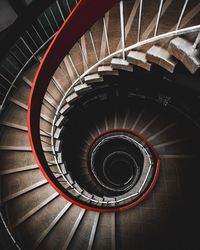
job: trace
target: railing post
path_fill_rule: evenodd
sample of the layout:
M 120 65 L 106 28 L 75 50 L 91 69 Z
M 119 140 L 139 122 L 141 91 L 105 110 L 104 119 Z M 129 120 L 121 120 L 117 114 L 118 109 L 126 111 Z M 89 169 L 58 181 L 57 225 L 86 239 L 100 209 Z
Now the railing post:
M 199 32 L 193 46 L 194 49 L 197 49 L 200 45 L 200 32 Z
M 121 0 L 120 3 L 120 19 L 121 35 L 121 39 L 122 47 L 121 45 L 122 49 L 122 55 L 124 61 L 125 59 L 125 50 L 124 52 L 125 46 L 125 38 L 124 23 L 124 11 L 123 0 Z

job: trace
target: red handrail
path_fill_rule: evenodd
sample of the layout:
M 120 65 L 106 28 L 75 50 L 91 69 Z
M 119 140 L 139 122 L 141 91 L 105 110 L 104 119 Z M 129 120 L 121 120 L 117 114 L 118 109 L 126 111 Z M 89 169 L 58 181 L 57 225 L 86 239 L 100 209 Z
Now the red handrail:
M 40 115 L 42 104 L 43 99 L 47 89 L 50 81 L 55 71 L 65 56 L 86 31 L 116 3 L 116 0 L 80 0 L 76 6 L 65 21 L 57 33 L 44 55 L 35 75 L 29 98 L 28 107 L 28 131 L 29 139 L 33 154 L 36 161 L 40 169 L 45 177 L 55 190 L 59 193 L 65 198 L 74 203 L 84 208 L 95 210 L 80 203 L 67 196 L 64 188 L 58 181 L 53 174 L 49 169 L 42 147 L 40 137 Z
M 64 188 L 55 177 L 50 170 L 43 151 L 40 136 L 40 115 L 43 99 L 51 79 L 55 71 L 65 56 L 86 31 L 115 4 L 118 0 L 80 0 L 61 27 L 48 48 L 39 66 L 34 79 L 29 98 L 28 109 L 28 134 L 33 154 L 38 165 L 44 176 L 56 191 L 69 201 L 83 208 L 100 212 L 108 212 L 121 211 L 127 209 L 129 207 L 105 209 L 107 208 L 96 208 L 85 205 L 75 200 L 67 194 Z M 160 159 L 157 164 L 160 165 Z M 157 180 L 157 173 L 156 178 Z

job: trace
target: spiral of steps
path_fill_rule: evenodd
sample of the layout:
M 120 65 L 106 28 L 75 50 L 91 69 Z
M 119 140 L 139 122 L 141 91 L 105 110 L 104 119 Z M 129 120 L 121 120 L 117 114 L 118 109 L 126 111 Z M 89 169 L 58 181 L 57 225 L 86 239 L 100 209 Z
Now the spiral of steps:
M 5 243 L 0 245 L 2 249 L 98 249 L 129 250 L 164 249 L 197 250 L 199 245 L 197 229 L 200 221 L 198 205 L 200 118 L 200 90 L 198 85 L 200 77 L 200 5 L 198 0 L 175 1 L 169 0 L 152 1 L 142 0 L 112 1 L 73 0 L 69 1 L 55 1 L 63 23 L 45 52 L 45 46 L 32 56 L 35 61 L 26 66 L 17 77 L 17 82 L 9 90 L 2 102 L 2 110 L 0 114 L 0 184 L 2 232 Z M 0 78 L 4 72 L 4 80 L 9 79 L 9 72 L 2 71 L 0 67 Z M 55 25 L 55 19 L 48 19 L 47 25 Z M 9 247 L 7 237 L 11 242 Z

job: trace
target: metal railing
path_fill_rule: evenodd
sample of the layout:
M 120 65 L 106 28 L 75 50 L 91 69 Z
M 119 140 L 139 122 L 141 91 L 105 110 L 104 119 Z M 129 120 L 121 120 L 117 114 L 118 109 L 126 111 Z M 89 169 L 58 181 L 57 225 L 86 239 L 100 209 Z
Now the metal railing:
M 55 144 L 54 131 L 55 133 L 55 123 L 59 115 L 59 112 L 67 97 L 71 92 L 76 85 L 84 83 L 84 77 L 92 72 L 105 62 L 111 61 L 112 58 L 121 54 L 124 61 L 126 58 L 126 53 L 131 50 L 140 48 L 140 47 L 148 44 L 170 39 L 177 36 L 182 35 L 193 32 L 198 32 L 200 29 L 200 25 L 192 26 L 184 28 L 179 28 L 183 19 L 188 0 L 184 4 L 180 10 L 180 15 L 176 24 L 173 29 L 166 33 L 157 35 L 160 22 L 162 14 L 163 1 L 161 0 L 159 6 L 155 23 L 153 32 L 152 33 L 152 37 L 148 37 L 147 39 L 141 40 L 140 36 L 141 30 L 142 9 L 143 1 L 140 1 L 139 10 L 137 35 L 137 39 L 136 43 L 126 47 L 125 35 L 124 12 L 124 1 L 120 1 L 119 5 L 120 17 L 121 44 L 121 48 L 112 53 L 111 52 L 110 47 L 107 27 L 105 17 L 102 18 L 103 28 L 105 39 L 106 44 L 108 51 L 108 55 L 103 58 L 98 60 L 98 56 L 96 52 L 95 45 L 93 40 L 94 55 L 96 55 L 97 62 L 89 68 L 81 75 L 80 75 L 72 58 L 69 51 L 66 56 L 71 64 L 77 78 L 71 85 L 63 96 L 61 101 L 58 107 L 52 124 L 51 137 L 52 150 L 54 158 L 55 163 L 57 166 L 58 170 L 62 175 L 63 179 L 67 182 L 68 187 L 72 188 L 75 192 L 82 196 L 90 201 L 95 201 L 95 200 L 84 195 L 74 186 L 73 186 L 65 176 L 65 173 L 62 172 L 62 168 L 60 167 L 56 157 Z M 83 51 L 79 45 L 80 52 L 83 57 L 83 60 L 86 61 L 83 55 Z M 90 35 L 92 35 L 91 31 L 89 29 Z M 63 53 L 63 57 L 65 56 Z
M 59 0 L 55 0 L 55 2 L 44 11 L 30 26 L 20 37 L 12 47 L 4 59 L 0 62 L 0 79 L 1 83 L 0 88 L 0 114 L 3 109 L 10 93 L 14 89 L 18 79 L 19 79 L 22 74 L 28 67 L 32 62 L 35 63 L 39 61 L 37 56 L 48 44 L 53 38 L 63 23 L 66 18 L 74 7 L 76 6 L 77 2 L 76 0 L 67 1 Z
M 76 187 L 72 185 L 66 177 L 65 174 L 60 166 L 62 164 L 58 163 L 57 154 L 56 155 L 55 144 L 56 140 L 55 135 L 56 128 L 55 124 L 57 120 L 60 115 L 60 111 L 62 107 L 65 103 L 66 98 L 72 93 L 74 87 L 78 85 L 79 84 L 83 84 L 84 82 L 84 77 L 92 72 L 100 65 L 117 55 L 121 53 L 129 52 L 130 50 L 139 48 L 142 44 L 143 45 L 153 42 L 160 41 L 164 39 L 171 38 L 175 36 L 185 34 L 189 32 L 195 32 L 199 30 L 200 29 L 200 25 L 194 27 L 182 29 L 164 34 L 165 35 L 160 35 L 156 37 L 150 38 L 146 40 L 135 44 L 126 48 L 123 48 L 115 52 L 100 60 L 80 76 L 78 77 L 68 89 L 66 93 L 64 95 L 57 109 L 52 123 L 51 136 L 52 151 L 53 153 L 55 163 L 57 166 L 58 170 L 62 175 L 63 178 L 71 189 L 81 196 L 89 201 L 94 202 L 101 204 L 106 204 L 108 205 L 114 203 L 117 205 L 118 201 L 105 201 L 98 200 L 88 196 L 79 191 Z M 124 198 L 128 200 L 129 197 Z M 118 202 L 125 200 L 123 199 Z

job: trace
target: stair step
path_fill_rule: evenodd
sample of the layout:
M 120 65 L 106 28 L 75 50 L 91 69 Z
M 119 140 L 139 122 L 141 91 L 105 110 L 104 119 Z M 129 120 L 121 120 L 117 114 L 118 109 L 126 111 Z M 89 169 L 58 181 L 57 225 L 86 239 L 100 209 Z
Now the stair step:
M 58 153 L 57 154 L 57 160 L 59 164 L 62 164 L 63 163 L 62 158 L 62 153 L 60 152 Z
M 75 184 L 74 183 L 73 179 L 72 178 L 70 173 L 67 173 L 66 176 L 66 178 L 71 185 Z
M 115 69 L 123 70 L 131 72 L 133 72 L 133 66 L 127 61 L 120 58 L 113 58 L 111 62 L 112 68 Z
M 30 146 L 10 146 L 0 145 L 0 151 L 22 151 L 29 152 L 30 151 L 31 153 L 32 149 Z
M 76 190 L 81 193 L 83 192 L 83 189 L 79 186 L 77 182 L 76 181 L 73 185 Z
M 106 197 L 104 196 L 103 198 L 105 202 L 111 202 L 115 201 L 115 198 L 111 197 Z
M 59 165 L 61 170 L 63 174 L 67 174 L 66 167 L 65 168 L 65 163 L 63 163 Z
M 83 217 L 86 212 L 86 210 L 84 209 L 82 209 L 79 214 L 79 215 L 76 220 L 67 238 L 67 240 L 66 240 L 62 249 L 69 249 L 68 247 L 70 244 L 72 240 L 72 239 L 76 233 L 76 231 L 77 231 L 80 224 L 83 219 Z
M 60 128 L 58 127 L 55 132 L 54 134 L 54 138 L 58 139 L 58 137 L 59 139 L 64 129 L 64 127 Z
M 60 140 L 56 140 L 55 147 L 55 151 L 58 152 L 61 150 L 62 141 Z
M 84 81 L 89 84 L 92 83 L 103 82 L 103 77 L 102 77 L 97 73 L 93 73 L 95 74 L 88 75 L 84 77 Z
M 8 169 L 2 170 L 0 170 L 0 177 L 1 175 L 5 175 L 14 174 L 20 172 L 33 170 L 34 169 L 38 169 L 38 166 L 35 164 L 31 164 L 33 165 L 29 165 L 21 167 Z
M 20 190 L 15 192 L 15 193 L 10 194 L 7 196 L 2 198 L 2 203 L 4 203 L 16 198 L 26 193 L 31 191 L 48 183 L 46 179 L 41 179 L 43 180 L 39 180 L 39 181 L 34 183 L 31 185 Z
M 41 243 L 53 229 L 58 223 L 65 214 L 69 209 L 72 205 L 72 203 L 68 202 L 63 208 L 55 217 L 56 218 L 53 218 L 52 222 L 47 226 L 38 239 L 35 241 L 33 247 L 32 245 L 32 249 L 37 249 Z
M 70 104 L 71 103 L 78 99 L 80 97 L 75 93 L 73 93 L 66 98 L 66 102 Z
M 58 127 L 62 126 L 66 117 L 62 115 L 60 115 L 55 124 L 56 127 Z
M 108 65 L 107 66 L 101 65 L 103 66 L 99 66 L 98 69 L 98 73 L 101 75 L 114 75 L 118 76 L 119 74 L 119 72 L 118 71 L 113 69 L 112 67 Z
M 96 195 L 93 195 L 93 199 L 99 202 L 103 201 L 103 198 Z M 95 201 L 94 204 L 96 203 Z
M 39 204 L 28 211 L 26 214 L 19 218 L 17 220 L 14 224 L 14 228 L 15 227 L 22 223 L 39 211 L 40 209 L 46 206 L 53 200 L 59 196 L 60 195 L 56 192 L 53 193 L 53 194 L 49 196 L 49 197 Z
M 74 91 L 77 93 L 84 93 L 91 89 L 91 86 L 88 86 L 85 82 L 84 84 L 80 84 L 74 87 Z
M 127 56 L 127 61 L 130 62 L 130 63 L 143 68 L 149 71 L 151 70 L 151 64 L 147 61 L 146 54 L 146 53 L 138 51 L 130 51 L 128 55 Z
M 154 45 L 147 51 L 146 57 L 148 61 L 156 64 L 162 67 L 171 73 L 173 73 L 176 65 L 177 63 L 176 59 L 171 56 L 169 52 L 165 49 L 158 46 Z
M 72 106 L 71 106 L 67 103 L 60 109 L 60 113 L 63 115 L 64 115 L 70 110 Z
M 28 130 L 28 128 L 26 126 L 22 126 L 22 125 L 11 122 L 3 121 L 1 121 L 0 124 L 1 125 L 16 129 L 27 132 Z
M 182 62 L 189 71 L 193 74 L 199 69 L 200 65 L 200 57 L 199 55 L 200 51 L 197 47 L 196 49 L 194 48 L 192 43 L 191 43 L 185 39 L 180 37 L 178 37 L 170 41 L 169 47 L 168 49 L 171 55 L 172 55 Z
M 83 195 L 84 195 L 90 199 L 92 198 L 92 194 L 89 193 L 85 190 L 83 190 Z

